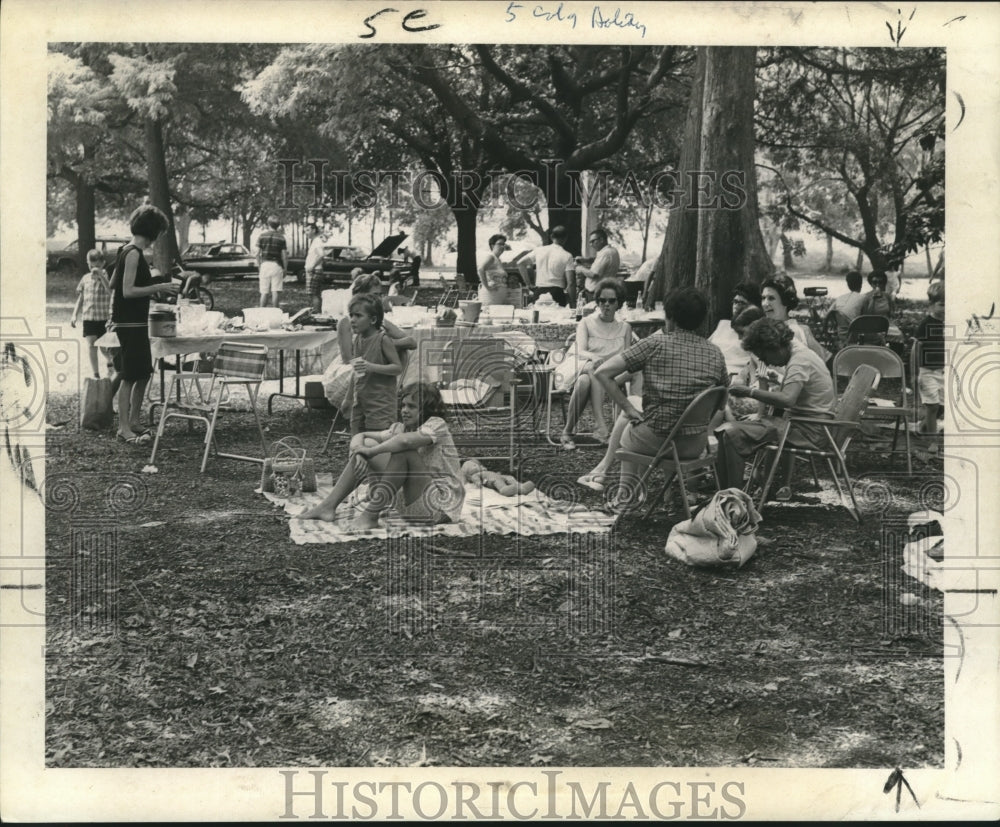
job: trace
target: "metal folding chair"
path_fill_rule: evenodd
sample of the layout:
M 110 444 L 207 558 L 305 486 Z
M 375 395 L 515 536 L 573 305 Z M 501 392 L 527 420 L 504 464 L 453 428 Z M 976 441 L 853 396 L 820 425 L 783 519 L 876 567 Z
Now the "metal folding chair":
M 617 459 L 645 467 L 637 486 L 637 492 L 645 492 L 650 478 L 658 467 L 664 471 L 664 483 L 655 497 L 649 497 L 645 517 L 649 517 L 658 502 L 666 506 L 666 495 L 673 482 L 677 481 L 686 520 L 692 518 L 688 499 L 688 484 L 711 475 L 717 492 L 720 486 L 716 466 L 716 447 L 708 441 L 708 429 L 710 421 L 720 411 L 724 409 L 728 398 L 728 389 L 724 387 L 712 387 L 698 394 L 688 405 L 676 422 L 655 456 L 650 456 L 619 449 L 615 455 Z M 682 460 L 679 456 L 675 441 L 681 429 L 693 425 L 704 426 L 705 448 L 697 458 Z
M 916 422 L 916 408 L 907 401 L 905 368 L 901 357 L 888 347 L 873 345 L 850 345 L 838 352 L 833 359 L 832 368 L 835 393 L 838 379 L 852 376 L 858 365 L 869 365 L 878 370 L 881 380 L 894 379 L 900 382 L 899 402 L 891 405 L 877 405 L 870 402 L 864 417 L 869 420 L 894 419 L 894 426 L 891 451 L 895 455 L 898 438 L 901 425 L 903 430 L 908 474 L 912 476 L 912 465 L 910 431 L 909 426 L 911 421 Z
M 856 318 L 849 324 L 845 345 L 858 344 L 884 344 L 886 335 L 889 329 L 889 318 L 879 315 L 864 315 Z
M 868 397 L 879 382 L 879 373 L 873 366 L 861 364 L 856 368 L 844 393 L 840 396 L 834 409 L 832 418 L 814 417 L 798 417 L 786 413 L 783 429 L 777 445 L 764 445 L 756 452 L 745 488 L 748 493 L 765 454 L 773 453 L 774 457 L 759 495 L 758 510 L 762 509 L 784 452 L 794 459 L 809 459 L 815 475 L 815 459 L 820 458 L 826 461 L 842 503 L 856 521 L 861 524 L 862 516 L 853 493 L 852 485 L 846 463 L 846 452 L 853 436 L 860 426 L 860 421 L 868 405 Z M 826 448 L 800 448 L 786 444 L 789 432 L 794 423 L 808 423 L 822 427 L 826 444 Z M 848 506 L 841 483 L 841 474 L 853 507 Z
M 169 386 L 165 395 L 150 458 L 150 464 L 154 463 L 160 441 L 163 436 L 166 422 L 173 418 L 204 422 L 207 427 L 204 443 L 205 447 L 200 470 L 204 473 L 210 451 L 214 448 L 216 456 L 262 463 L 267 450 L 263 429 L 257 409 L 257 398 L 267 365 L 267 348 L 263 346 L 223 342 L 215 356 L 211 373 L 171 373 Z M 260 437 L 262 451 L 260 457 L 219 452 L 215 441 L 215 431 L 219 415 L 229 400 L 230 388 L 242 385 L 246 390 Z M 201 391 L 203 383 L 208 389 L 206 393 Z M 181 389 L 176 395 L 175 388 Z

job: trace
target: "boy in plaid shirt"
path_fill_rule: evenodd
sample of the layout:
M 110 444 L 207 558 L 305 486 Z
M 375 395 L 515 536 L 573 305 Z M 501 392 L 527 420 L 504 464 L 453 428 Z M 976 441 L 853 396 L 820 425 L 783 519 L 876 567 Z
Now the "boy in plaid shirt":
M 77 320 L 82 316 L 83 324 L 83 335 L 87 342 L 91 367 L 94 378 L 100 378 L 96 341 L 105 334 L 110 313 L 111 301 L 110 287 L 104 268 L 103 255 L 95 249 L 88 252 L 87 261 L 90 271 L 82 277 L 77 287 L 78 298 L 71 317 L 70 324 L 75 329 Z M 112 365 L 108 357 L 108 353 L 102 348 L 108 367 L 108 374 L 112 374 Z

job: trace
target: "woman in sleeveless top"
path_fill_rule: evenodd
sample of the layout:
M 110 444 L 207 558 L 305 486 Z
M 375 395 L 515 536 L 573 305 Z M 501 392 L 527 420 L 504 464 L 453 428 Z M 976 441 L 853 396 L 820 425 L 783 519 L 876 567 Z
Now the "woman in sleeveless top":
M 481 284 L 479 289 L 478 298 L 483 307 L 500 304 L 519 304 L 510 300 L 506 270 L 500 261 L 500 257 L 504 251 L 508 249 L 506 236 L 498 233 L 489 238 L 490 252 L 479 267 L 478 272 Z
M 152 372 L 152 361 L 148 331 L 148 313 L 150 296 L 160 292 L 176 294 L 179 287 L 170 283 L 153 283 L 150 270 L 143 253 L 169 226 L 169 221 L 163 212 L 151 205 L 143 205 L 130 215 L 131 242 L 119 252 L 111 283 L 112 293 L 112 324 L 120 343 L 122 365 L 118 399 L 119 425 L 117 438 L 129 444 L 141 444 L 150 441 L 149 431 L 141 425 L 141 408 L 147 385 Z
M 592 357 L 576 379 L 568 406 L 566 422 L 559 442 L 567 451 L 575 448 L 573 436 L 577 422 L 587 404 L 591 405 L 595 422 L 595 433 L 602 444 L 609 440 L 609 428 L 604 418 L 603 407 L 605 395 L 603 388 L 593 377 L 593 371 L 610 357 L 623 352 L 631 344 L 633 333 L 630 325 L 623 321 L 616 321 L 615 314 L 623 304 L 625 297 L 624 287 L 620 279 L 606 277 L 597 284 L 595 292 L 597 308 L 578 323 L 575 342 L 577 358 Z M 619 384 L 623 383 L 629 375 L 625 374 L 618 378 Z

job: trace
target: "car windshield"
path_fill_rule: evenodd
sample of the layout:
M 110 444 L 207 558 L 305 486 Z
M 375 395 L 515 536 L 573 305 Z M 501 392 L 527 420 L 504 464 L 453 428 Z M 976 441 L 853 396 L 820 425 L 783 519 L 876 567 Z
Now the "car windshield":
M 204 255 L 208 254 L 218 245 L 211 244 L 191 244 L 185 252 L 185 256 Z

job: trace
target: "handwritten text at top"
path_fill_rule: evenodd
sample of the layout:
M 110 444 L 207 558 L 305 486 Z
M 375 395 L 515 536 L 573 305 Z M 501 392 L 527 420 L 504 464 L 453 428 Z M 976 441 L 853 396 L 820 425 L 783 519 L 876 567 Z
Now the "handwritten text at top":
M 579 19 L 576 12 L 568 10 L 564 2 L 545 4 L 523 4 L 511 0 L 507 5 L 505 21 L 509 23 L 519 19 L 537 19 L 542 21 L 567 23 L 575 30 Z M 592 29 L 634 29 L 639 32 L 641 37 L 645 37 L 646 27 L 632 12 L 624 11 L 616 6 L 612 12 L 609 8 L 596 5 L 590 11 L 590 25 Z

